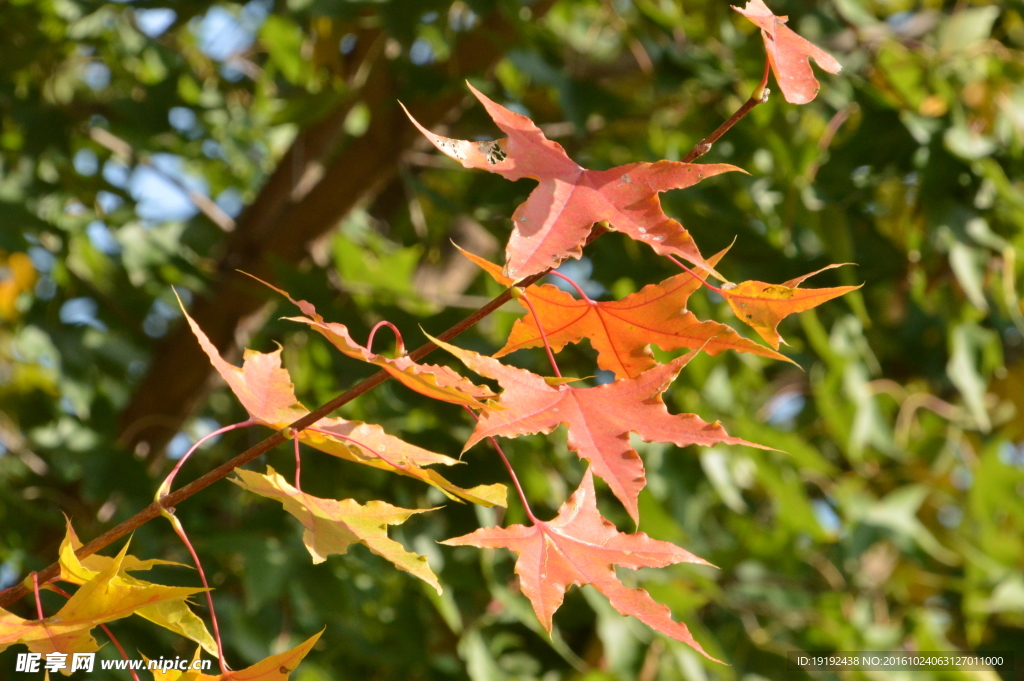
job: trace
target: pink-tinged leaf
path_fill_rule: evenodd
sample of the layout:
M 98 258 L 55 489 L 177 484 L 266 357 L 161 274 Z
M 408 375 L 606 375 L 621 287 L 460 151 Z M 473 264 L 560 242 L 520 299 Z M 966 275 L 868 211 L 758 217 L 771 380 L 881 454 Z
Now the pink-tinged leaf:
M 762 0 L 749 0 L 744 8 L 733 7 L 733 9 L 743 15 L 760 28 L 771 68 L 787 103 L 804 104 L 813 100 L 821 87 L 814 75 L 808 59 L 813 58 L 819 67 L 830 73 L 838 74 L 842 67 L 832 56 L 800 36 L 785 25 L 789 17 L 775 16 Z
M 704 178 L 739 169 L 727 164 L 690 164 L 668 161 L 629 164 L 603 171 L 587 170 L 572 161 L 559 144 L 546 138 L 542 131 L 527 117 L 513 112 L 489 99 L 470 85 L 471 90 L 497 125 L 509 137 L 489 142 L 475 142 L 446 138 L 430 132 L 413 119 L 413 123 L 439 150 L 469 168 L 477 168 L 497 173 L 512 181 L 529 177 L 540 183 L 513 214 L 513 230 L 506 249 L 505 276 L 518 280 L 554 266 L 566 258 L 578 258 L 595 222 L 607 221 L 612 228 L 648 245 L 661 255 L 677 255 L 712 273 L 713 269 L 704 259 L 687 231 L 663 212 L 658 196 L 662 191 L 690 187 Z
M 505 365 L 493 358 L 456 347 L 432 338 L 435 343 L 452 353 L 476 373 L 497 380 L 504 390 L 498 401 L 504 410 L 482 413 L 465 449 L 490 436 L 514 437 L 535 433 L 549 433 L 562 424 L 568 427 L 568 447 L 591 462 L 594 473 L 604 480 L 623 504 L 634 520 L 638 519 L 637 496 L 646 483 L 643 462 L 628 440 L 631 432 L 645 441 L 673 443 L 681 447 L 695 444 L 708 446 L 720 443 L 758 446 L 728 435 L 720 423 L 710 424 L 693 414 L 670 415 L 660 396 L 696 351 L 664 365 L 659 365 L 633 378 L 591 388 L 577 388 L 566 384 L 552 385 L 544 378 L 526 370 Z
M 619 533 L 598 511 L 591 470 L 587 469 L 580 487 L 560 509 L 556 518 L 550 521 L 539 521 L 533 526 L 514 525 L 507 528 L 483 528 L 464 536 L 447 540 L 443 544 L 455 546 L 467 545 L 485 548 L 507 548 L 518 554 L 515 570 L 520 579 L 522 591 L 531 602 L 538 618 L 547 631 L 551 631 L 553 614 L 562 604 L 565 591 L 572 585 L 594 585 L 620 613 L 636 617 L 657 631 L 685 643 L 710 659 L 717 661 L 705 652 L 683 623 L 673 620 L 669 608 L 654 601 L 645 589 L 628 589 L 617 577 L 614 565 L 634 570 L 645 567 L 662 567 L 678 563 L 694 563 L 708 565 L 706 561 L 671 543 L 653 539 L 641 532 L 630 534 Z

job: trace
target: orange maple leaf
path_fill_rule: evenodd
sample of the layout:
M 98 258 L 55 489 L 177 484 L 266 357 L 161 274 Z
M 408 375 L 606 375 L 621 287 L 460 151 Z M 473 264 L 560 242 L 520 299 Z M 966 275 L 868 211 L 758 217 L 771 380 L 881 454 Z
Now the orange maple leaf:
M 417 447 L 387 433 L 378 425 L 330 417 L 316 422 L 314 430 L 303 430 L 298 436 L 300 441 L 321 451 L 355 462 L 395 472 L 418 479 L 435 487 L 453 499 L 464 499 L 486 506 L 505 505 L 506 488 L 499 484 L 478 486 L 467 490 L 455 485 L 435 471 L 421 467 L 434 464 L 451 465 L 460 463 L 455 459 Z M 238 367 L 224 360 L 205 334 L 182 306 L 183 313 L 204 352 L 254 421 L 279 431 L 310 412 L 296 398 L 289 374 L 281 365 L 280 348 L 268 354 L 246 349 L 242 367 Z
M 519 555 L 514 571 L 520 578 L 521 590 L 529 599 L 542 625 L 551 633 L 553 613 L 560 607 L 568 586 L 591 584 L 609 599 L 612 606 L 621 613 L 635 617 L 661 633 L 683 642 L 714 661 L 693 637 L 685 624 L 674 621 L 669 608 L 653 600 L 646 590 L 628 588 L 616 577 L 615 565 L 635 570 L 645 567 L 662 567 L 678 563 L 710 564 L 689 552 L 668 542 L 652 539 L 642 532 L 622 534 L 598 512 L 592 474 L 589 467 L 579 487 L 560 509 L 556 518 L 550 521 L 537 521 L 534 526 L 515 525 L 505 528 L 481 528 L 467 535 L 440 542 L 452 546 L 468 545 L 484 548 L 508 548 Z
M 637 377 L 591 388 L 576 388 L 558 381 L 553 386 L 544 378 L 526 370 L 505 365 L 492 358 L 430 338 L 433 342 L 452 353 L 476 373 L 497 380 L 503 389 L 498 402 L 505 410 L 483 413 L 463 450 L 490 436 L 514 437 L 525 434 L 550 433 L 562 423 L 568 427 L 568 447 L 590 462 L 596 475 L 604 479 L 634 520 L 638 520 L 637 496 L 646 483 L 643 464 L 637 452 L 630 446 L 629 435 L 635 432 L 642 440 L 672 443 L 681 447 L 696 444 L 709 446 L 720 443 L 760 446 L 729 436 L 719 423 L 710 424 L 693 414 L 669 414 L 660 396 L 697 351 L 644 372 Z
M 485 142 L 476 142 L 446 138 L 430 132 L 409 116 L 419 130 L 442 152 L 469 168 L 478 168 L 498 173 L 510 181 L 530 177 L 540 183 L 513 214 L 513 229 L 506 251 L 505 275 L 517 280 L 542 271 L 569 257 L 580 258 L 583 245 L 595 222 L 607 221 L 612 228 L 648 245 L 661 255 L 677 255 L 712 273 L 713 269 L 703 258 L 692 238 L 681 224 L 665 215 L 658 199 L 659 192 L 692 186 L 704 178 L 739 169 L 729 164 L 691 164 L 669 161 L 633 163 L 602 171 L 584 169 L 569 158 L 560 144 L 548 139 L 531 120 L 494 102 L 469 85 L 470 90 L 484 106 L 496 125 L 508 134 L 507 138 Z
M 594 301 L 588 298 L 576 298 L 552 285 L 532 285 L 525 290 L 546 334 L 540 334 L 537 319 L 521 301 L 528 314 L 515 322 L 505 345 L 493 356 L 502 357 L 521 348 L 543 347 L 545 335 L 552 350 L 558 353 L 567 343 L 577 343 L 587 337 L 598 354 L 597 363 L 601 369 L 612 371 L 617 378 L 632 378 L 657 365 L 649 346 L 656 345 L 663 351 L 699 348 L 713 356 L 730 349 L 786 361 L 791 361 L 782 355 L 741 336 L 728 326 L 714 321 L 702 321 L 686 309 L 689 296 L 703 284 L 699 279 L 688 273 L 682 273 L 657 284 L 652 284 L 618 301 Z M 501 276 L 498 266 L 475 255 L 461 251 L 490 274 Z M 707 259 L 714 267 L 725 251 Z M 509 281 L 503 277 L 496 280 L 502 283 Z
M 755 281 L 747 281 L 736 284 L 724 284 L 720 291 L 738 318 L 750 326 L 776 350 L 783 340 L 777 331 L 777 325 L 788 315 L 807 310 L 859 288 L 864 285 L 814 289 L 798 289 L 799 285 L 806 279 L 823 271 L 848 264 L 844 263 L 830 265 L 811 273 L 796 278 L 779 285 Z
M 804 104 L 814 99 L 820 87 L 820 83 L 814 76 L 809 61 L 811 57 L 825 71 L 835 74 L 843 68 L 836 59 L 799 35 L 785 25 L 789 17 L 774 15 L 762 0 L 749 0 L 744 8 L 732 7 L 735 11 L 743 15 L 760 28 L 771 68 L 787 103 Z

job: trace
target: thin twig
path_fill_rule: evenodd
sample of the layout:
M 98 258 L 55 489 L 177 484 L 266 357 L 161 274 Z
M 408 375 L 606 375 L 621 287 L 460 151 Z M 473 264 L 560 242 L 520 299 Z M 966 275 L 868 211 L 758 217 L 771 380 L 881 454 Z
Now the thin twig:
M 198 210 L 225 232 L 230 232 L 234 230 L 236 225 L 234 219 L 230 216 L 214 201 L 202 193 L 190 188 L 178 178 L 166 172 L 151 162 L 148 157 L 135 154 L 134 150 L 129 143 L 123 140 L 107 130 L 94 126 L 90 131 L 90 137 L 97 143 L 111 151 L 126 163 L 136 162 L 149 168 L 183 192 Z
M 764 73 L 761 81 L 748 100 L 728 119 L 723 123 L 710 135 L 702 140 L 682 159 L 682 163 L 690 163 L 710 151 L 713 144 L 756 106 L 767 101 L 771 91 L 766 87 L 770 70 L 769 63 L 766 58 Z
M 213 431 L 198 439 L 180 459 L 161 485 L 159 490 L 169 492 L 176 476 L 185 463 L 198 448 L 207 441 L 215 437 L 234 430 L 258 424 L 255 420 L 250 419 L 239 423 L 229 425 Z

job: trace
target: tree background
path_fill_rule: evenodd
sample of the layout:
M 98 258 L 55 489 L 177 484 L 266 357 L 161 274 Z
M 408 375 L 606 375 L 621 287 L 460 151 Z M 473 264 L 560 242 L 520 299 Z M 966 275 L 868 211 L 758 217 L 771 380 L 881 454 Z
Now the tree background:
M 803 678 L 785 667 L 787 650 L 1019 650 L 1024 624 L 1024 320 L 1019 295 L 1024 225 L 1024 9 L 1019 2 L 790 1 L 771 4 L 798 32 L 832 52 L 844 66 L 811 104 L 797 108 L 772 95 L 700 160 L 741 165 L 750 175 L 728 174 L 662 197 L 667 212 L 687 226 L 706 255 L 736 242 L 720 269 L 730 279 L 781 282 L 835 261 L 858 264 L 822 274 L 810 286 L 864 283 L 864 289 L 782 323 L 796 367 L 744 355 L 699 356 L 665 395 L 670 408 L 724 421 L 732 434 L 785 451 L 642 445 L 649 483 L 640 500 L 643 532 L 681 544 L 720 568 L 686 565 L 636 573 L 635 579 L 675 612 L 723 667 L 615 612 L 589 588 L 571 590 L 549 641 L 514 583 L 511 554 L 434 544 L 502 516 L 453 503 L 390 531 L 429 560 L 446 588 L 443 597 L 360 547 L 313 567 L 296 522 L 275 505 L 221 482 L 177 508 L 212 579 L 229 661 L 238 668 L 327 630 L 294 679 L 610 679 L 669 680 Z M 581 164 L 593 168 L 682 156 L 748 98 L 761 75 L 764 51 L 755 28 L 721 2 L 669 0 L 443 1 L 252 0 L 246 4 L 11 0 L 0 12 L 0 589 L 55 560 L 66 513 L 86 541 L 149 503 L 159 481 L 197 437 L 246 417 L 181 322 L 172 287 L 227 356 L 280 343 L 303 403 L 316 407 L 370 373 L 297 325 L 277 318 L 291 311 L 235 270 L 276 282 L 363 337 L 380 318 L 400 325 L 410 347 L 452 324 L 500 290 L 452 249 L 450 241 L 499 261 L 511 214 L 533 185 L 459 168 L 427 147 L 397 106 L 402 100 L 425 125 L 463 139 L 499 135 L 463 84 L 466 78 L 498 101 L 530 115 Z M 388 383 L 341 410 L 435 451 L 456 455 L 471 429 L 467 415 Z M 595 295 L 619 297 L 675 273 L 668 262 L 613 232 L 561 269 Z M 424 508 L 444 501 L 415 481 L 307 452 L 304 481 L 312 494 Z M 583 473 L 562 432 L 507 442 L 536 510 L 551 516 Z M 128 651 L 191 657 L 191 643 L 131 618 L 111 625 Z M 133 554 L 188 562 L 186 551 L 159 519 L 134 533 Z M 203 448 L 182 474 L 195 477 L 266 435 L 242 430 Z M 458 485 L 508 481 L 493 452 L 479 445 L 451 477 Z M 519 310 L 509 305 L 458 340 L 464 346 L 495 351 Z M 721 297 L 705 290 L 690 302 L 698 316 L 736 323 Z M 561 354 L 562 368 L 580 377 L 594 374 L 593 352 L 584 343 Z M 253 464 L 292 471 L 291 452 L 281 448 Z M 542 351 L 524 351 L 512 361 L 539 371 L 546 367 Z M 157 581 L 193 585 L 195 574 L 164 568 Z M 609 496 L 602 511 L 626 530 L 631 522 Z M 14 670 L 11 649 L 0 656 L 0 669 Z M 513 499 L 504 522 L 524 519 Z

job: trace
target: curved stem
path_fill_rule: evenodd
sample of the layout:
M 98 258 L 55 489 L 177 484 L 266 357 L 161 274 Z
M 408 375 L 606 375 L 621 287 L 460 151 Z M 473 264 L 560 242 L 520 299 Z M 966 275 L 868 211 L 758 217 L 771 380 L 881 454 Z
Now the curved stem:
M 202 564 L 182 525 L 175 516 L 169 516 L 173 519 L 171 523 L 173 528 L 187 548 L 192 558 L 205 589 L 205 595 L 210 612 L 211 620 L 218 649 L 218 661 L 223 674 L 227 674 L 230 670 L 226 663 L 219 626 L 210 589 Z
M 368 338 L 366 347 L 368 351 L 372 353 L 372 347 L 376 332 L 383 326 L 390 328 L 396 337 L 396 355 L 400 356 L 405 354 L 404 347 L 404 342 L 401 334 L 398 328 L 392 323 L 385 320 L 377 323 L 371 330 Z
M 105 624 L 100 624 L 100 626 L 114 645 L 124 660 L 128 661 L 129 658 L 118 640 L 111 631 Z M 132 677 L 133 681 L 140 681 L 137 672 L 129 666 L 129 670 Z
M 761 80 L 757 89 L 752 93 L 751 98 L 752 99 L 756 98 L 763 102 L 767 99 L 763 91 L 766 89 L 770 72 L 770 61 L 766 56 L 762 79 Z
M 712 145 L 756 106 L 767 101 L 770 91 L 766 86 L 770 70 L 770 63 L 766 57 L 763 78 L 748 100 L 728 119 L 723 123 L 710 135 L 702 140 L 682 159 L 681 163 L 690 163 L 710 151 Z
M 301 459 L 299 437 L 299 432 L 294 432 L 293 437 L 295 461 L 295 488 L 301 492 Z
M 128 660 L 129 659 L 124 649 L 118 640 L 106 625 L 101 623 L 100 626 L 107 635 L 124 660 Z M 51 589 L 60 595 L 70 599 L 72 595 L 57 587 L 51 584 Z M 138 676 L 134 669 L 128 668 L 134 681 L 140 681 Z
M 513 482 L 520 500 L 529 519 L 535 524 L 539 522 L 528 503 L 523 489 L 518 478 L 507 457 L 497 441 L 493 436 L 489 436 L 488 438 L 502 460 Z M 479 421 L 479 416 L 467 406 L 463 405 L 465 408 L 475 420 Z
M 669 255 L 668 258 L 677 265 L 701 282 L 706 287 L 720 294 L 723 294 L 723 289 L 716 287 L 708 282 L 694 271 L 680 261 L 673 255 Z
M 250 419 L 245 421 L 223 427 L 212 432 L 202 437 L 185 453 L 159 487 L 156 496 L 156 503 L 161 504 L 159 512 L 167 517 L 175 531 L 189 551 L 205 589 L 205 595 L 210 612 L 211 619 L 218 648 L 218 660 L 222 671 L 225 675 L 229 670 L 225 659 L 218 622 L 209 585 L 199 558 L 186 533 L 181 523 L 176 516 L 172 515 L 173 508 L 164 507 L 160 502 L 170 494 L 174 479 L 184 464 L 195 451 L 205 442 L 221 434 L 258 424 L 255 420 Z
M 554 372 L 557 377 L 561 378 L 562 375 L 558 367 L 549 343 L 546 333 L 539 316 L 531 302 L 525 290 L 520 293 L 520 300 L 524 302 L 530 311 L 535 321 Z
M 571 285 L 581 297 L 582 299 L 591 304 L 595 303 L 575 281 L 568 277 L 556 271 L 551 271 L 548 275 L 557 277 L 565 281 Z
M 211 439 L 224 433 L 237 429 L 255 425 L 257 422 L 251 419 L 249 420 L 223 427 L 208 434 L 202 437 L 194 443 L 192 447 L 185 453 L 165 479 L 160 488 L 165 494 L 170 491 L 172 485 L 175 477 L 184 464 L 189 458 L 202 444 Z
M 39 583 L 38 572 L 32 572 L 33 589 L 37 611 L 38 619 L 41 620 L 45 619 L 43 608 L 41 603 Z

